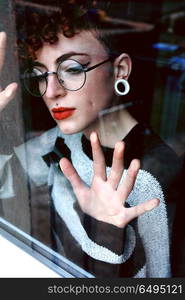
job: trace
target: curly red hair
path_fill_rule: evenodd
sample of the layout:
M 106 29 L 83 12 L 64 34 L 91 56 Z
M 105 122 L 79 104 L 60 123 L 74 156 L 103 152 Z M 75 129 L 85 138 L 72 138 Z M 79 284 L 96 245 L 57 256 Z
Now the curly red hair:
M 71 0 L 64 4 L 60 3 L 59 7 L 53 5 L 49 7 L 43 5 L 39 5 L 31 7 L 20 7 L 20 5 L 17 5 L 16 10 L 16 22 L 18 37 L 18 43 L 21 57 L 27 58 L 29 57 L 33 59 L 35 58 L 35 53 L 38 49 L 42 47 L 44 43 L 48 43 L 52 44 L 58 41 L 58 32 L 63 33 L 66 37 L 70 38 L 82 30 L 88 30 L 95 29 L 97 26 L 94 21 L 97 20 L 97 16 L 96 11 L 88 11 L 82 3 L 82 0 L 80 6 L 73 3 L 70 4 Z
M 16 15 L 16 24 L 18 37 L 19 55 L 22 58 L 26 59 L 30 58 L 32 60 L 36 58 L 36 51 L 46 43 L 54 44 L 58 39 L 58 33 L 62 33 L 69 38 L 83 30 L 92 30 L 96 32 L 97 39 L 101 42 L 106 49 L 109 55 L 119 55 L 123 50 L 132 55 L 133 51 L 136 47 L 136 44 L 140 44 L 141 37 L 140 34 L 133 32 L 128 32 L 128 28 L 126 28 L 122 25 L 111 22 L 105 10 L 99 9 L 93 6 L 88 6 L 86 0 L 70 0 L 66 1 L 58 0 L 45 0 L 46 5 L 34 4 L 36 0 L 34 0 L 34 3 L 26 2 L 24 6 L 22 5 L 23 1 L 21 1 L 21 5 L 17 4 L 15 9 Z M 110 5 L 110 1 L 107 1 L 107 5 Z M 108 11 L 111 11 L 110 6 Z

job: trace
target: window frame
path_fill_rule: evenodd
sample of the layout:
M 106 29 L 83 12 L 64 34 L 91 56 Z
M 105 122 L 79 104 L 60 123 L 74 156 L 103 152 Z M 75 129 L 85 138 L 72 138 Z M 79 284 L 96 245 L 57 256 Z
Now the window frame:
M 69 260 L 48 247 L 41 242 L 37 240 L 30 235 L 24 232 L 20 229 L 4 219 L 0 216 L 0 235 L 1 235 L 8 240 L 45 265 L 58 274 L 63 278 L 94 278 L 94 276 L 78 266 Z M 55 263 L 56 259 L 60 264 Z M 51 260 L 50 255 L 53 259 Z

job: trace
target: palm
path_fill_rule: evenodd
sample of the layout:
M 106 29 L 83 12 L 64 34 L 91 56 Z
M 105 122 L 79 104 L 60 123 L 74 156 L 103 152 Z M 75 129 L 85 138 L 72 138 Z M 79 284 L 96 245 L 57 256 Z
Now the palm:
M 79 204 L 83 212 L 93 217 L 98 220 L 123 228 L 130 221 L 136 217 L 157 206 L 159 203 L 159 199 L 151 199 L 141 204 L 131 208 L 127 208 L 124 206 L 125 202 L 133 188 L 140 165 L 138 160 L 133 160 L 130 165 L 124 180 L 120 183 L 124 171 L 123 164 L 124 142 L 118 142 L 115 146 L 112 167 L 109 176 L 106 175 L 106 171 L 104 158 L 97 135 L 94 132 L 91 136 L 91 141 L 93 156 L 94 175 L 91 187 L 85 185 L 70 162 L 65 158 L 61 160 L 60 165 L 64 175 L 68 178 L 71 183 Z

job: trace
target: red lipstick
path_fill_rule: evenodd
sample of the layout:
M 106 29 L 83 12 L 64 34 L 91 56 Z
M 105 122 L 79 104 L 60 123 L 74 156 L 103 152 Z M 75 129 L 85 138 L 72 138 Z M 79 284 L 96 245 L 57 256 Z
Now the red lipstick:
M 58 120 L 62 120 L 67 118 L 71 116 L 74 113 L 75 109 L 76 108 L 60 107 L 56 107 L 58 108 L 53 108 L 52 111 L 54 119 Z

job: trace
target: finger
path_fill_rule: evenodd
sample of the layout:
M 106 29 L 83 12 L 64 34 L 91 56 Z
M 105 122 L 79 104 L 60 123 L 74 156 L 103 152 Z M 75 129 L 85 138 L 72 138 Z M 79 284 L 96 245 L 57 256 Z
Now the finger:
M 3 66 L 5 54 L 6 46 L 6 33 L 4 32 L 0 32 L 0 71 L 1 71 Z
M 113 155 L 113 159 L 112 166 L 109 177 L 108 178 L 109 183 L 110 183 L 114 190 L 115 189 L 116 189 L 119 184 L 120 181 L 124 170 L 123 161 L 123 157 L 125 145 L 124 143 L 120 141 L 115 144 L 115 147 Z
M 147 201 L 134 207 L 128 208 L 127 209 L 127 223 L 131 221 L 133 219 L 149 211 L 150 211 L 158 206 L 160 202 L 160 200 L 156 198 L 148 200 Z
M 84 184 L 77 172 L 73 166 L 68 159 L 64 158 L 62 158 L 59 163 L 62 171 L 66 177 L 70 182 L 74 190 L 82 186 L 83 185 L 84 187 Z
M 94 175 L 97 176 L 101 177 L 104 180 L 106 180 L 106 173 L 105 160 L 103 152 L 101 148 L 99 140 L 97 134 L 94 132 L 93 132 L 90 137 L 91 144 L 93 157 L 93 165 Z
M 10 101 L 15 97 L 16 91 L 18 86 L 17 83 L 13 83 L 9 84 L 6 88 L 6 89 L 1 92 L 0 93 L 0 111 L 2 111 L 9 102 Z
M 123 202 L 127 199 L 134 186 L 135 182 L 140 166 L 140 161 L 136 159 L 133 159 L 127 171 L 127 175 L 126 176 L 123 180 L 123 181 L 120 185 L 117 190 L 119 198 Z

